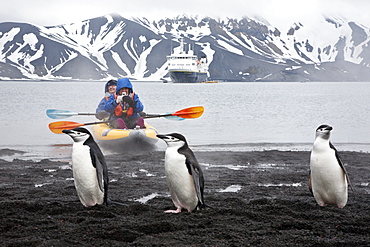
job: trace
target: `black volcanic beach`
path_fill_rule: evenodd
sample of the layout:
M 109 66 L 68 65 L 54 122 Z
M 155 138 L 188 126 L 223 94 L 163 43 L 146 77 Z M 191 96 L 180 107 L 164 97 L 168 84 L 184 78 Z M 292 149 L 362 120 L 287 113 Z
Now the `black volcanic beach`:
M 205 202 L 213 207 L 191 213 L 184 212 L 176 215 L 162 213 L 166 210 L 174 208 L 168 192 L 164 176 L 164 151 L 159 151 L 122 155 L 105 155 L 109 166 L 110 188 L 110 199 L 127 203 L 127 206 L 110 205 L 84 208 L 78 199 L 73 183 L 71 166 L 69 162 L 46 159 L 39 161 L 23 160 L 20 153 L 11 149 L 1 149 L 0 153 L 1 239 L 2 246 L 368 246 L 370 242 L 369 228 L 370 216 L 369 201 L 370 197 L 369 180 L 370 154 L 359 152 L 340 152 L 355 191 L 349 191 L 349 203 L 342 209 L 333 206 L 319 207 L 310 193 L 307 186 L 310 153 L 305 151 L 258 151 L 254 152 L 200 151 L 194 152 L 203 168 L 205 179 Z M 10 161 L 1 158 L 13 154 L 16 158 Z

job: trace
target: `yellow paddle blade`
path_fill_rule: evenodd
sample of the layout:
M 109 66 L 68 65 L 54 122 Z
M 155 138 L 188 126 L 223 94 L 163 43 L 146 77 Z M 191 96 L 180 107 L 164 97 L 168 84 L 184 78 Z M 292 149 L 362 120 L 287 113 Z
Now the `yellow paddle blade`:
M 177 116 L 183 118 L 197 118 L 201 116 L 202 115 L 204 111 L 204 107 L 202 106 L 197 106 L 195 107 L 191 107 L 180 110 L 170 115 L 172 115 Z
M 49 124 L 49 129 L 54 133 L 58 134 L 62 134 L 63 132 L 61 131 L 69 129 L 67 130 L 73 129 L 77 127 L 83 126 L 86 124 L 74 122 L 68 121 L 60 121 L 58 122 L 54 122 Z

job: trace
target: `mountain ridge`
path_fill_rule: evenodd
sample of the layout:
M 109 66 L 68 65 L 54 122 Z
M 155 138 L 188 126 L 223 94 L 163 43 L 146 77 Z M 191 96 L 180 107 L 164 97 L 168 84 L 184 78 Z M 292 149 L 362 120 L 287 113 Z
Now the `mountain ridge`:
M 356 22 L 326 16 L 310 25 L 299 22 L 294 22 L 287 31 L 271 25 L 265 20 L 246 17 L 241 19 L 229 18 L 217 20 L 209 17 L 195 17 L 179 16 L 173 19 L 168 18 L 155 21 L 151 21 L 145 18 L 125 18 L 117 14 L 111 14 L 74 23 L 52 26 L 39 26 L 26 23 L 0 22 L 0 80 L 26 79 L 31 80 L 106 80 L 112 78 L 127 77 L 137 80 L 150 80 L 157 81 L 167 77 L 166 58 L 179 44 L 179 39 L 184 38 L 187 47 L 191 46 L 198 57 L 206 55 L 209 66 L 209 76 L 210 80 L 235 81 L 369 81 L 370 71 L 370 29 Z

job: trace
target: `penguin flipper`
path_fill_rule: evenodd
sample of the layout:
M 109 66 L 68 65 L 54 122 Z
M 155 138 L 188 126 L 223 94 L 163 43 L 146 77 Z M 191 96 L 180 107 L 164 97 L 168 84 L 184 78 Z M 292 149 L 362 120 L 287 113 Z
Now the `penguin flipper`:
M 104 203 L 108 204 L 107 203 L 108 197 L 108 180 L 109 182 L 108 174 L 107 165 L 105 161 L 105 158 L 98 145 L 94 142 L 95 143 L 89 143 L 90 150 L 90 154 L 92 161 L 93 164 L 96 170 L 99 187 L 102 192 L 104 192 Z
M 202 171 L 200 168 L 198 163 L 195 163 L 186 161 L 186 163 L 189 170 L 190 167 L 191 174 L 193 178 L 195 188 L 198 199 L 200 206 L 205 205 L 204 200 L 203 194 L 204 188 L 204 179 Z
M 337 150 L 331 142 L 329 142 L 329 144 L 330 148 L 331 148 L 335 151 L 335 155 L 338 162 L 340 166 L 344 173 L 347 180 L 347 182 L 352 191 L 354 191 L 354 190 L 350 181 L 348 174 L 342 161 Z
M 308 184 L 309 190 L 313 196 L 312 184 L 311 173 L 311 172 L 312 171 L 309 171 L 308 180 Z
M 104 170 L 103 166 L 99 160 L 100 159 L 96 159 L 95 163 L 96 167 L 95 166 L 96 170 L 97 178 L 100 190 L 103 192 L 105 191 L 104 180 Z
M 203 194 L 204 188 L 204 180 L 203 173 L 197 160 L 194 154 L 191 149 L 188 148 L 187 144 L 178 150 L 179 153 L 184 155 L 186 158 L 185 163 L 188 170 L 188 173 L 193 177 L 194 185 L 198 199 L 198 207 L 202 208 L 206 206 L 204 202 L 204 198 Z

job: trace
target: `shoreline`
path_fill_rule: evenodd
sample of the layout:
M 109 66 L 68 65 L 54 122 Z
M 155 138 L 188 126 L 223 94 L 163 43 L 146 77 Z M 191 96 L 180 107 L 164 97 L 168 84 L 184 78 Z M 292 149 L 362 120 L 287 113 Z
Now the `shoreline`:
M 43 145 L 22 145 L 24 146 L 16 145 L 0 146 L 0 159 L 4 159 L 10 161 L 13 159 L 22 159 L 38 161 L 45 159 L 49 159 L 55 161 L 64 160 L 70 156 L 72 149 L 72 143 L 65 143 L 67 144 Z M 277 151 L 287 151 L 310 152 L 312 147 L 312 143 L 274 143 L 264 142 L 262 143 L 242 143 L 208 144 L 189 144 L 190 148 L 195 152 L 222 152 L 226 151 L 233 152 L 259 152 L 276 150 Z M 347 152 L 370 153 L 370 143 L 334 143 L 339 153 Z M 151 150 L 146 151 L 163 151 L 167 148 L 164 143 L 159 143 Z M 115 153 L 101 147 L 104 155 L 110 155 Z M 137 153 L 134 151 L 130 151 L 130 153 Z M 9 151 L 2 151 L 7 150 Z

